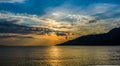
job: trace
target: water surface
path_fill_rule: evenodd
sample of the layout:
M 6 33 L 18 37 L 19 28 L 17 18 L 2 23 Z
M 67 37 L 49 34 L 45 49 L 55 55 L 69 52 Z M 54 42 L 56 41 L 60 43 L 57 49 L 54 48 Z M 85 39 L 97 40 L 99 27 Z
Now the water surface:
M 0 47 L 0 66 L 83 66 L 100 65 L 120 65 L 120 46 L 112 46 L 114 47 L 110 46 L 53 46 L 49 47 Z

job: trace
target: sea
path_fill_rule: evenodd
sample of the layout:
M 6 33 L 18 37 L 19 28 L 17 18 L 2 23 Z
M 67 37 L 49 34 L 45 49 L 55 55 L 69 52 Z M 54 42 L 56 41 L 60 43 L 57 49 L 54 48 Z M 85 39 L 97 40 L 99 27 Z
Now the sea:
M 120 66 L 120 46 L 54 46 L 38 47 L 6 47 L 2 46 L 4 47 L 0 47 L 0 66 Z

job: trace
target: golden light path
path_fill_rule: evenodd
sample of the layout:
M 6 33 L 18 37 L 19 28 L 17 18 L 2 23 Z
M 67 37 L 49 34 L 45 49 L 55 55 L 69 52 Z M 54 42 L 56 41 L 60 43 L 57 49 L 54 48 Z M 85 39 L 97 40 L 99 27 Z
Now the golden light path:
M 58 66 L 56 65 L 62 66 L 60 64 L 61 60 L 57 59 L 61 56 L 59 47 L 53 46 L 52 46 L 49 51 L 51 51 L 49 54 L 50 57 L 54 59 L 52 60 L 48 60 L 48 63 L 53 66 Z

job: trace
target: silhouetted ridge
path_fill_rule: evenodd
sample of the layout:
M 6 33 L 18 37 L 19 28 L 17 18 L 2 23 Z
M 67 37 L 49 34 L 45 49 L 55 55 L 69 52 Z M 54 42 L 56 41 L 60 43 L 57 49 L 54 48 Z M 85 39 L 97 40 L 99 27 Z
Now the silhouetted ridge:
M 107 33 L 102 34 L 92 35 L 83 36 L 73 40 L 66 42 L 62 44 L 59 45 L 85 45 L 91 46 L 95 46 L 99 45 L 97 46 L 104 45 L 102 46 L 106 45 L 110 46 L 108 45 L 120 45 L 120 28 L 115 28 L 113 29 Z
M 117 33 L 120 33 L 120 28 L 115 28 L 113 29 L 112 30 L 108 32 L 108 34 L 112 34 L 117 35 L 115 34 L 119 35 L 120 35 L 120 34 Z

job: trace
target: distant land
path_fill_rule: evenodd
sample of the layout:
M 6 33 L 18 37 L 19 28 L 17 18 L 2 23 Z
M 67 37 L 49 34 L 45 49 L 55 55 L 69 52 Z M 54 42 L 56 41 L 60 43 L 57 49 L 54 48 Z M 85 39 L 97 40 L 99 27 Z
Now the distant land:
M 81 45 L 86 46 L 109 46 L 120 45 L 120 26 L 119 28 L 115 28 L 111 30 L 107 33 L 102 34 L 90 35 L 80 37 L 73 40 L 71 40 L 62 44 L 57 45 L 60 46 L 83 46 Z

